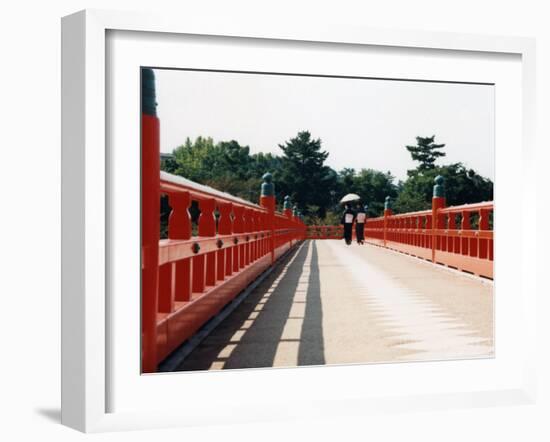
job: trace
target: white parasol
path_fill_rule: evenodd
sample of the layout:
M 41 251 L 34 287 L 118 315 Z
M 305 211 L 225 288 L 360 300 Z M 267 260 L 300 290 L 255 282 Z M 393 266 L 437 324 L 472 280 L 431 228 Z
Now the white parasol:
M 346 194 L 340 201 L 340 204 L 343 204 L 349 202 L 360 200 L 360 196 L 359 195 L 352 193 L 348 193 L 350 194 Z

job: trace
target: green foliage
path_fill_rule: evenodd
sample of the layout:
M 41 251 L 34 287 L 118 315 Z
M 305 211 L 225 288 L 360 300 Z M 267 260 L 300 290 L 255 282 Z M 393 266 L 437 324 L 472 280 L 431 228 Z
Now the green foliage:
M 493 184 L 491 180 L 482 177 L 473 171 L 468 171 L 461 162 L 444 166 L 436 167 L 430 170 L 411 174 L 404 183 L 394 205 L 395 212 L 400 213 L 430 209 L 433 192 L 434 180 L 437 175 L 442 175 L 445 179 L 445 190 L 446 204 L 450 206 L 493 200 Z
M 331 196 L 329 190 L 335 186 L 337 177 L 329 167 L 323 164 L 330 153 L 321 150 L 321 139 L 312 139 L 309 131 L 301 131 L 295 137 L 278 146 L 283 151 L 281 169 L 274 175 L 274 179 L 282 194 L 288 194 L 299 207 L 303 208 L 304 215 L 316 215 L 324 219 L 327 207 L 331 202 Z
M 392 199 L 396 197 L 398 188 L 394 183 L 395 178 L 388 172 L 382 172 L 371 169 L 362 169 L 358 172 L 350 168 L 344 168 L 339 174 L 337 202 L 347 193 L 357 193 L 361 198 L 361 204 L 367 204 L 368 208 L 367 212 L 368 216 L 373 217 L 379 216 L 383 211 L 385 197 L 389 195 Z
M 411 154 L 412 159 L 421 163 L 416 170 L 408 171 L 409 175 L 417 171 L 425 171 L 434 169 L 437 158 L 447 155 L 438 149 L 442 149 L 446 144 L 434 144 L 435 134 L 431 137 L 416 137 L 417 145 L 413 146 L 407 145 L 406 148 Z
M 255 202 L 259 201 L 259 189 L 261 182 L 261 176 L 266 170 L 259 171 L 265 165 L 276 162 L 271 154 L 250 155 L 250 150 L 248 146 L 242 146 L 235 140 L 225 141 L 215 144 L 212 138 L 198 137 L 193 143 L 188 137 L 184 144 L 173 150 L 173 158 L 163 161 L 162 169 L 168 172 L 185 177 L 193 181 L 213 187 L 217 189 Z
M 319 217 L 316 213 L 315 207 L 310 207 L 310 211 L 311 215 L 307 215 L 304 217 L 306 225 L 339 225 L 340 223 L 341 214 L 339 211 L 327 210 L 323 218 Z
M 489 200 L 493 199 L 493 183 L 460 163 L 436 166 L 434 161 L 446 155 L 440 150 L 446 145 L 434 143 L 435 136 L 425 138 L 417 137 L 417 146 L 406 146 L 413 160 L 419 162 L 417 168 L 408 171 L 408 179 L 395 183 L 395 178 L 391 173 L 365 168 L 358 169 L 346 168 L 338 172 L 324 164 L 330 154 L 322 149 L 322 140 L 313 138 L 308 131 L 303 131 L 279 146 L 283 155 L 268 153 L 250 154 L 250 146 L 242 146 L 235 140 L 216 142 L 211 138 L 199 137 L 192 141 L 187 137 L 184 144 L 174 149 L 172 158 L 162 159 L 161 169 L 254 202 L 259 202 L 262 174 L 272 172 L 279 211 L 282 210 L 283 197 L 289 194 L 305 216 L 306 223 L 314 225 L 339 225 L 342 208 L 338 201 L 347 193 L 357 193 L 361 198 L 361 204 L 368 204 L 368 217 L 377 217 L 383 213 L 385 196 L 391 196 L 395 213 L 401 213 L 427 209 L 431 207 L 434 179 L 438 175 L 445 177 L 446 205 L 456 205 Z M 164 203 L 162 223 L 166 225 L 167 207 Z M 198 215 L 198 207 L 190 209 L 195 220 Z

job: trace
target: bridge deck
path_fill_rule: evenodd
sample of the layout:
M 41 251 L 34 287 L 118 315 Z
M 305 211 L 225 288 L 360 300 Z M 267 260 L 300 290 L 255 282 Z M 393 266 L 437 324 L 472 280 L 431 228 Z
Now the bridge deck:
M 194 370 L 401 361 L 486 357 L 493 355 L 493 282 L 454 271 L 372 245 L 345 245 L 343 241 L 325 240 L 305 242 L 260 285 L 253 291 L 237 309 L 196 348 L 177 370 Z

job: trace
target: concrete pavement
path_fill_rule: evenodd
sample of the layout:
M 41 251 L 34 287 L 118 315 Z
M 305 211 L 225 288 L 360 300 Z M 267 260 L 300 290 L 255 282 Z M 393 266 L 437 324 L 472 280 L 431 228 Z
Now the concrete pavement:
M 454 359 L 492 356 L 494 352 L 493 333 L 493 282 L 454 271 L 372 245 L 345 245 L 343 241 L 329 240 L 307 241 L 245 299 L 243 303 L 202 342 L 177 370 L 194 370 L 293 366 Z

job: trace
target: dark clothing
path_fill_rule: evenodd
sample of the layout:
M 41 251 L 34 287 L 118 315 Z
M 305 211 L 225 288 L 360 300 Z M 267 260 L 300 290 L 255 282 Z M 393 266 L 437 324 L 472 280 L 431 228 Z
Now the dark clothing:
M 346 244 L 350 245 L 352 241 L 353 227 L 353 223 L 355 219 L 355 213 L 351 208 L 346 208 L 343 214 L 341 219 L 341 223 L 344 227 L 344 237 Z
M 356 215 L 356 239 L 359 244 L 363 244 L 364 242 L 364 230 L 366 218 L 366 214 L 364 210 L 363 209 L 359 209 Z

